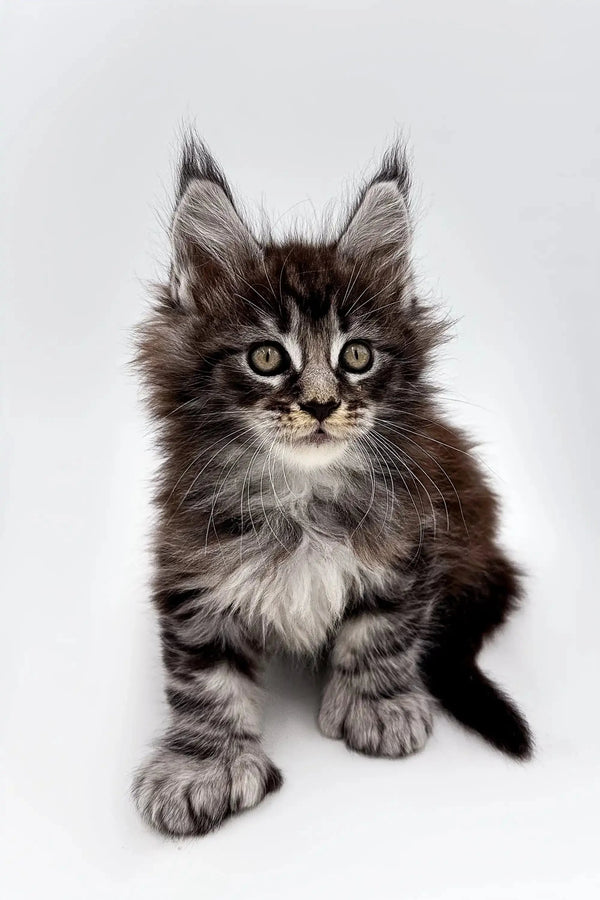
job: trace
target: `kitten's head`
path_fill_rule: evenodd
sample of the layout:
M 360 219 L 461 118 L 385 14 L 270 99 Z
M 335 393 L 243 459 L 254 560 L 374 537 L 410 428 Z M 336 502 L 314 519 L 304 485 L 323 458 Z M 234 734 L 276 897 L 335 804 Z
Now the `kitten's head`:
M 377 440 L 378 422 L 394 422 L 416 407 L 428 391 L 422 379 L 427 357 L 438 336 L 438 327 L 415 297 L 410 261 L 411 229 L 408 200 L 409 178 L 404 156 L 398 146 L 387 154 L 376 177 L 363 190 L 336 239 L 317 243 L 294 239 L 283 243 L 257 240 L 240 216 L 223 175 L 201 143 L 188 140 L 183 151 L 178 198 L 172 225 L 172 258 L 170 282 L 159 291 L 159 307 L 142 332 L 140 360 L 151 389 L 154 413 L 193 450 L 195 439 L 213 438 L 216 448 L 274 454 L 301 468 L 356 464 L 368 457 L 369 444 Z

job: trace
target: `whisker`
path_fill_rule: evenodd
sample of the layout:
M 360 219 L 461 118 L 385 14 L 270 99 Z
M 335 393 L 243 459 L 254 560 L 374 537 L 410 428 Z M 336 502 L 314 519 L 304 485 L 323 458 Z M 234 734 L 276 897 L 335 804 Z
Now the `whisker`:
M 420 512 L 402 472 L 398 468 L 394 457 L 384 445 L 380 447 L 382 454 L 387 455 L 396 470 L 411 501 L 414 508 L 419 526 L 419 542 L 417 549 L 410 562 L 417 559 L 420 554 L 424 541 L 424 529 L 423 522 L 424 512 L 422 508 Z M 408 468 L 408 472 L 416 487 L 416 482 L 412 473 Z M 373 433 L 369 435 L 372 440 L 377 436 Z M 407 468 L 405 464 L 398 457 L 398 461 Z
M 446 530 L 450 531 L 450 521 L 449 512 L 446 499 L 444 494 L 437 483 L 427 471 L 405 450 L 401 448 L 396 444 L 392 442 L 393 446 L 413 464 L 417 467 L 432 485 L 440 496 L 444 508 L 446 520 Z M 378 435 L 384 440 L 388 440 L 381 435 Z
M 284 544 L 274 530 L 272 526 L 266 511 L 264 500 L 263 486 L 265 469 L 269 460 L 271 451 L 274 444 L 274 440 L 265 458 L 263 464 L 259 486 L 260 494 L 260 499 L 265 521 L 274 538 L 275 538 L 285 551 L 288 552 L 288 548 Z
M 179 405 L 172 410 L 167 415 L 163 417 L 163 420 L 169 419 L 179 411 L 184 408 L 192 404 L 197 403 L 199 398 L 193 396 L 191 399 Z M 208 397 L 198 409 L 197 412 L 201 412 L 205 408 L 209 401 Z
M 234 467 L 245 453 L 248 446 L 252 444 L 255 438 L 251 437 L 244 442 L 240 451 L 234 459 L 228 463 L 224 463 L 221 468 L 227 467 L 225 474 L 218 482 L 213 493 L 212 502 L 209 518 L 206 531 L 205 546 L 205 551 L 207 550 L 209 533 L 211 525 L 212 524 L 215 535 L 220 546 L 220 540 L 214 524 L 214 515 L 217 502 L 227 479 Z
M 264 318 L 266 311 L 260 308 L 254 303 L 245 296 L 240 294 L 236 292 L 233 292 L 233 296 L 237 297 L 253 308 Z M 267 304 L 269 302 L 264 298 L 263 298 Z
M 352 538 L 362 525 L 368 516 L 374 502 L 376 491 L 374 472 L 372 463 L 368 455 L 366 455 L 366 460 L 368 464 L 371 478 L 371 496 L 369 504 L 366 511 L 356 527 L 355 527 L 351 533 L 350 538 Z
M 400 454 L 408 459 L 422 471 L 429 479 L 436 488 L 445 504 L 445 500 L 441 491 L 430 477 L 409 454 L 404 452 L 396 445 L 380 434 L 372 433 L 372 436 L 388 445 L 395 453 Z M 434 505 L 430 494 L 423 482 L 418 477 L 410 468 L 404 460 L 399 457 L 399 461 L 407 468 L 411 475 L 422 487 L 429 501 L 433 519 L 433 523 L 434 539 L 435 539 L 437 527 L 437 522 Z
M 355 304 L 348 312 L 353 312 L 355 316 L 365 305 L 372 301 L 378 296 L 390 287 L 386 285 L 374 294 L 366 299 L 362 304 L 356 308 Z M 360 296 L 362 297 L 365 292 L 365 290 Z
M 352 269 L 349 280 L 347 284 L 343 299 L 342 300 L 340 306 L 342 306 L 346 299 L 348 295 L 352 281 L 356 268 L 357 263 L 355 262 Z M 362 263 L 361 266 L 362 269 Z
M 469 532 L 464 515 L 461 500 L 453 481 L 446 470 L 438 460 L 422 446 L 415 441 L 405 435 L 405 439 L 412 444 L 420 449 L 428 458 L 432 460 L 445 476 L 452 488 L 457 500 L 463 524 L 468 535 Z M 384 427 L 391 428 L 395 427 L 384 420 L 376 418 L 373 420 L 379 423 Z
M 256 288 L 245 279 L 241 275 L 240 277 L 241 281 L 243 281 L 261 300 L 269 306 L 270 306 L 269 300 L 262 295 Z
M 268 274 L 265 261 L 264 256 L 261 256 L 261 260 L 263 269 L 270 289 L 274 299 L 277 301 L 277 297 L 273 289 L 270 278 Z
M 263 447 L 267 442 L 268 438 L 265 437 L 257 447 L 249 463 L 242 483 L 240 499 L 240 515 L 241 523 L 240 546 L 240 561 L 242 560 L 243 552 L 243 525 L 244 517 L 243 513 L 244 497 L 246 481 L 248 481 L 248 487 L 247 491 L 248 501 L 248 512 L 253 532 L 255 534 L 257 541 L 260 547 L 260 537 L 255 524 L 252 514 L 250 499 L 250 481 L 248 477 L 255 460 Z
M 203 449 L 191 462 L 184 470 L 175 483 L 168 496 L 166 503 L 170 500 L 181 481 L 194 464 L 200 460 L 204 454 L 210 450 L 214 446 L 221 441 L 232 435 L 228 434 L 219 438 L 213 442 L 206 448 Z M 233 433 L 234 434 L 244 433 L 242 432 L 247 429 L 241 429 Z
M 270 447 L 268 456 L 269 460 L 268 472 L 274 497 L 280 509 L 286 523 L 293 532 L 293 526 L 287 515 L 284 507 L 280 500 L 279 496 L 277 492 L 272 472 L 271 461 L 276 460 L 273 456 L 272 451 L 276 441 L 274 440 Z M 292 496 L 295 496 L 289 487 L 282 460 L 280 460 L 283 476 L 289 491 Z
M 243 434 L 252 431 L 252 427 L 248 427 L 234 434 L 234 436 L 222 447 L 215 452 L 195 476 L 175 511 L 176 512 L 179 510 L 189 495 L 201 475 L 206 469 L 212 460 L 228 446 Z
M 483 460 L 479 458 L 469 451 L 457 447 L 434 438 L 424 433 L 398 425 L 388 423 L 387 427 L 391 428 L 401 433 L 406 434 L 406 433 L 415 435 L 419 437 L 467 456 L 476 463 L 485 466 L 497 477 L 498 477 L 492 468 Z
M 386 466 L 389 478 L 390 489 L 388 489 L 385 473 L 382 472 L 386 494 L 386 510 L 383 522 L 377 534 L 378 538 L 391 520 L 393 513 L 395 498 L 394 484 L 392 474 L 386 459 L 374 443 L 369 440 L 369 435 L 367 434 L 364 436 L 367 443 L 371 448 L 377 458 Z M 390 493 L 391 495 L 391 508 L 390 505 Z
M 282 286 L 282 282 L 284 270 L 287 263 L 292 252 L 293 252 L 293 247 L 287 254 L 282 265 L 280 270 L 279 283 L 279 300 L 283 305 Z

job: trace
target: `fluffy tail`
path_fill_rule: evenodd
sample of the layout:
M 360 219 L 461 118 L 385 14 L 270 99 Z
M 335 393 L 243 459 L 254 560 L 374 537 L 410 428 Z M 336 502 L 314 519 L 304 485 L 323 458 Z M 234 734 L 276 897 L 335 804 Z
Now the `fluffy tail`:
M 429 689 L 447 711 L 466 727 L 478 733 L 491 744 L 500 750 L 518 759 L 525 760 L 531 757 L 533 752 L 533 738 L 527 722 L 509 697 L 480 671 L 474 662 L 470 665 L 444 667 L 428 674 L 427 680 Z

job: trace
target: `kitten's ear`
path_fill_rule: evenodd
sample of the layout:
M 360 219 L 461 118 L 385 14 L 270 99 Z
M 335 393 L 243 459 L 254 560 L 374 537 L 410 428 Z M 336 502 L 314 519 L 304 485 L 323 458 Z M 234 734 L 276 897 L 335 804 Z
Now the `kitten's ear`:
M 398 145 L 387 153 L 376 176 L 363 191 L 337 243 L 337 250 L 344 255 L 358 261 L 364 260 L 380 266 L 396 269 L 405 265 L 408 260 L 411 244 L 412 228 L 409 210 L 409 193 L 410 183 L 408 165 L 403 151 Z
M 240 217 L 234 205 L 230 189 L 222 173 L 202 143 L 189 137 L 184 143 L 179 178 L 179 199 L 174 213 L 171 232 L 173 251 L 173 284 L 179 300 L 186 306 L 194 301 L 194 289 L 225 278 L 233 280 L 249 261 L 260 256 L 260 246 Z

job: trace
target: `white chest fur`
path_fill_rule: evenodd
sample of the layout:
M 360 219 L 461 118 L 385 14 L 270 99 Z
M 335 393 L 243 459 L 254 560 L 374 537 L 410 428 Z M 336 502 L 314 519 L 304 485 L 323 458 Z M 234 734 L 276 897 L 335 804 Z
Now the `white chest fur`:
M 241 561 L 221 586 L 218 592 L 223 600 L 254 628 L 258 628 L 265 640 L 274 638 L 288 649 L 295 651 L 312 651 L 323 643 L 329 630 L 342 615 L 350 588 L 361 579 L 355 555 L 347 542 L 337 542 L 305 531 L 300 543 L 289 553 L 283 555 L 281 546 L 274 545 L 271 553 L 254 551 Z
M 323 644 L 330 630 L 342 616 L 351 589 L 360 590 L 370 584 L 382 582 L 381 573 L 367 571 L 355 554 L 348 539 L 328 537 L 315 529 L 304 526 L 301 541 L 291 551 L 284 553 L 273 537 L 259 549 L 256 545 L 236 561 L 236 565 L 212 595 L 215 600 L 233 610 L 267 641 L 274 639 L 282 646 L 294 652 L 313 652 Z

